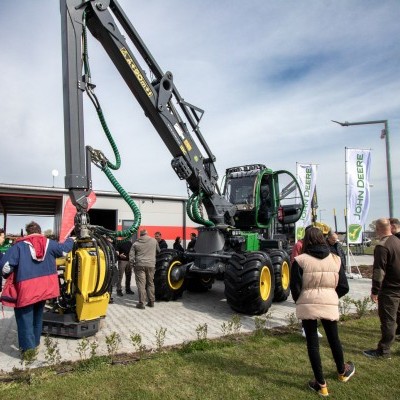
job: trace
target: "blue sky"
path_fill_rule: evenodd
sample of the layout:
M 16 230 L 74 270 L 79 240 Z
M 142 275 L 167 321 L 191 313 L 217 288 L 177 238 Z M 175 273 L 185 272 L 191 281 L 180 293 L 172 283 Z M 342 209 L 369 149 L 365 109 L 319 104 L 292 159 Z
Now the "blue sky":
M 363 121 L 388 119 L 390 129 L 391 160 L 395 216 L 400 217 L 399 197 L 400 99 L 400 24 L 400 2 L 396 0 L 275 1 L 265 0 L 186 1 L 182 0 L 154 1 L 119 0 L 121 5 L 162 69 L 172 71 L 177 88 L 186 101 L 205 110 L 201 125 L 202 132 L 217 159 L 216 165 L 221 178 L 227 167 L 249 163 L 262 163 L 273 169 L 287 169 L 295 174 L 296 162 L 310 162 L 319 164 L 317 186 L 322 219 L 332 226 L 334 207 L 338 215 L 339 229 L 344 229 L 343 211 L 345 207 L 345 147 L 372 148 L 371 203 L 368 222 L 388 214 L 385 143 L 380 137 L 381 125 L 342 128 L 330 121 Z M 65 176 L 59 2 L 55 0 L 3 0 L 0 18 L 0 77 L 1 159 L 0 182 L 52 186 L 52 169 L 61 171 L 54 184 L 61 187 Z M 178 179 L 170 166 L 171 157 L 168 151 L 99 44 L 93 38 L 89 44 L 92 77 L 110 129 L 120 149 L 123 164 L 115 176 L 128 192 L 186 195 L 186 184 Z M 85 142 L 113 157 L 102 132 L 91 104 L 85 100 Z M 93 189 L 112 190 L 112 185 L 93 167 Z

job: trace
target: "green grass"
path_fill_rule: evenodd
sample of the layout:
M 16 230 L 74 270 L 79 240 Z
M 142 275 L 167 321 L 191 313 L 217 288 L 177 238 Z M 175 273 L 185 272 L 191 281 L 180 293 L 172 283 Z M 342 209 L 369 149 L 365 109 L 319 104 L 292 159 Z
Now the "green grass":
M 243 335 L 229 340 L 210 341 L 204 340 L 184 346 L 179 350 L 174 350 L 163 353 L 125 365 L 109 365 L 105 357 L 97 360 L 96 368 L 58 374 L 51 371 L 32 371 L 33 377 L 30 384 L 18 382 L 4 383 L 0 384 L 0 399 L 43 399 L 47 400 L 58 399 L 161 399 L 165 400 L 188 399 L 280 399 L 315 399 L 319 397 L 305 386 L 307 381 L 313 377 L 307 355 L 305 341 L 297 332 L 277 335 L 268 334 L 261 337 L 247 336 Z M 356 366 L 356 374 L 348 383 L 339 383 L 336 379 L 335 367 L 325 337 L 321 342 L 321 353 L 331 399 L 350 399 L 354 400 L 381 399 L 395 400 L 400 398 L 398 379 L 400 375 L 400 342 L 394 343 L 392 360 L 372 360 L 362 356 L 362 350 L 375 347 L 379 337 L 379 323 L 376 316 L 370 316 L 357 320 L 350 320 L 340 324 L 340 334 L 346 359 L 354 362 Z
M 370 246 L 369 247 L 365 246 L 363 247 L 363 253 L 361 253 L 359 254 L 366 255 L 374 255 L 375 243 L 373 240 L 373 244 Z M 350 249 L 353 255 L 359 255 L 358 251 L 361 251 L 362 249 L 361 248 L 357 249 L 356 247 L 352 246 L 350 246 Z M 346 255 L 347 253 L 347 248 L 345 245 L 343 248 L 345 252 Z
M 368 247 L 364 247 L 364 254 L 367 255 L 373 255 L 374 253 L 375 245 L 372 245 Z

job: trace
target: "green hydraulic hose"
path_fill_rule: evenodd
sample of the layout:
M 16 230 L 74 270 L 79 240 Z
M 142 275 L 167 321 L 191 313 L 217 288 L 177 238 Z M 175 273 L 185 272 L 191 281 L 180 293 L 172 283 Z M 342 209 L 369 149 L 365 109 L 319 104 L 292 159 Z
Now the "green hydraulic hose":
M 113 150 L 114 155 L 116 160 L 115 165 L 113 164 L 107 159 L 107 166 L 112 169 L 114 170 L 118 170 L 120 168 L 121 164 L 121 160 L 119 152 L 116 144 L 109 130 L 102 111 L 101 106 L 97 107 L 96 106 L 96 110 L 101 124 L 109 142 Z
M 196 221 L 195 220 L 192 211 L 192 207 L 195 195 L 194 192 L 189 198 L 186 206 L 186 210 L 187 214 L 189 217 L 193 222 L 198 222 Z
M 141 219 L 141 214 L 139 208 L 129 195 L 123 188 L 116 179 L 106 164 L 102 169 L 105 174 L 114 187 L 120 194 L 130 207 L 134 215 L 134 222 L 130 228 L 126 230 L 120 231 L 115 231 L 109 230 L 103 227 L 97 227 L 96 230 L 104 234 L 109 235 L 113 237 L 131 237 L 138 229 L 140 225 Z
M 200 193 L 196 198 L 195 200 L 193 213 L 196 219 L 199 220 L 202 225 L 207 226 L 213 226 L 215 225 L 212 221 L 204 219 L 201 215 L 200 211 L 202 202 L 203 194 L 201 191 Z
M 134 216 L 134 222 L 129 229 L 121 231 L 114 231 L 98 226 L 94 229 L 99 233 L 108 235 L 112 237 L 124 237 L 124 240 L 129 239 L 139 228 L 141 220 L 141 214 L 139 209 L 134 201 L 122 187 L 109 169 L 118 170 L 121 165 L 121 158 L 116 144 L 107 125 L 104 115 L 99 102 L 93 91 L 94 85 L 91 84 L 91 77 L 88 54 L 86 20 L 86 12 L 83 13 L 83 61 L 86 85 L 86 92 L 94 105 L 102 127 L 112 148 L 115 158 L 115 164 L 111 163 L 106 157 L 101 154 L 101 160 L 93 163 L 100 168 L 105 174 L 114 187 L 120 194 L 130 207 Z
M 201 215 L 200 211 L 202 199 L 203 197 L 202 193 L 200 191 L 200 194 L 192 194 L 189 199 L 188 204 L 187 211 L 188 209 L 188 215 L 191 220 L 202 225 L 207 226 L 213 226 L 215 225 L 212 221 L 204 219 Z

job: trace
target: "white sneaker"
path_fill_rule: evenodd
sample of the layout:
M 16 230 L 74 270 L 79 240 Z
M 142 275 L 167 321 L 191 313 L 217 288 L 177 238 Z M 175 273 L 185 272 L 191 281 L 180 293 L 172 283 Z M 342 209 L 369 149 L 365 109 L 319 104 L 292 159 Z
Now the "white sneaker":
M 317 330 L 317 334 L 319 338 L 321 338 L 324 336 L 319 332 L 321 331 Z M 302 329 L 302 336 L 305 337 L 306 337 L 305 331 L 303 327 Z

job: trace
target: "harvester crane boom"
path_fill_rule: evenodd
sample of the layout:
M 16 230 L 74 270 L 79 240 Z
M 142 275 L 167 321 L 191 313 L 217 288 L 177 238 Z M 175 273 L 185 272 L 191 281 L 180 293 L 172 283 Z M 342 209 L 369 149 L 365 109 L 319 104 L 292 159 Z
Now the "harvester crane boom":
M 91 33 L 101 44 L 160 136 L 173 157 L 171 164 L 179 178 L 186 181 L 193 194 L 201 197 L 211 223 L 216 225 L 233 224 L 233 217 L 236 208 L 222 196 L 217 184 L 218 176 L 214 163 L 216 159 L 202 136 L 199 126 L 203 111 L 183 100 L 174 83 L 171 71 L 163 72 L 116 0 L 60 0 L 62 21 L 62 41 L 64 93 L 64 107 L 66 155 L 66 187 L 69 191 L 72 202 L 78 210 L 86 211 L 86 197 L 90 189 L 90 154 L 85 151 L 84 138 L 83 91 L 90 93 L 94 87 L 84 65 L 84 38 L 86 25 Z M 116 20 L 122 27 L 132 43 L 146 64 L 152 78 L 151 81 L 133 53 L 118 26 Z M 204 149 L 206 156 L 202 154 L 191 133 L 191 131 Z M 182 112 L 184 117 L 179 114 L 178 109 Z

